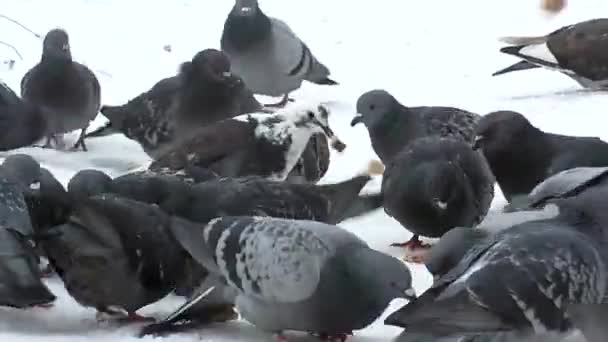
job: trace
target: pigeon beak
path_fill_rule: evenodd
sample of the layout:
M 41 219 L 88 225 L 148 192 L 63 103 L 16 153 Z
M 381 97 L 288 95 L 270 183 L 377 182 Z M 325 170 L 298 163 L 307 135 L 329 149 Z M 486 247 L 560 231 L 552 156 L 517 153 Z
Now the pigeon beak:
M 62 51 L 66 52 L 70 51 L 70 47 L 69 44 L 65 43 L 67 44 L 63 44 L 61 50 L 62 48 Z
M 35 182 L 31 184 L 30 184 L 29 188 L 32 190 L 39 190 L 40 188 L 40 182 Z
M 447 209 L 447 202 L 437 199 L 436 198 L 433 202 L 434 206 L 438 209 L 443 210 Z
M 240 10 L 241 14 L 246 15 L 250 14 L 252 12 L 252 8 L 250 7 L 242 7 Z
M 350 124 L 351 126 L 352 127 L 353 127 L 358 124 L 363 122 L 363 116 L 361 114 L 357 114 L 352 120 Z
M 474 140 L 473 147 L 472 145 L 473 150 L 477 150 L 481 148 L 481 144 L 482 144 L 484 140 L 484 136 L 482 135 L 477 135 Z
M 229 72 L 223 72 L 222 75 L 223 77 L 228 78 L 232 77 L 232 73 L 228 71 Z
M 333 131 L 329 126 L 325 125 L 317 120 L 313 121 L 320 127 L 321 127 L 325 134 L 330 140 L 330 144 L 332 148 L 339 152 L 342 152 L 346 147 L 346 145 L 335 135 Z

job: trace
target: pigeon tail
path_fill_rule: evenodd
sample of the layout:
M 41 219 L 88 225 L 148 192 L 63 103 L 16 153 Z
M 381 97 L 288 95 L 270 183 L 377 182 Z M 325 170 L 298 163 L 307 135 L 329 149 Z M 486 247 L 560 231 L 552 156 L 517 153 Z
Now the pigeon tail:
M 341 215 L 338 222 L 364 215 L 368 213 L 381 207 L 383 203 L 383 195 L 380 193 L 376 194 L 370 195 L 361 195 L 354 199 Z
M 538 65 L 544 67 L 555 69 L 561 69 L 559 63 L 546 44 L 535 44 L 537 45 L 532 45 L 510 46 L 501 48 L 500 52 L 518 57 L 523 59 L 530 63 Z
M 540 68 L 540 66 L 529 62 L 525 60 L 514 64 L 510 66 L 500 70 L 492 74 L 492 76 L 497 76 L 516 71 L 528 70 L 531 69 Z
M 339 83 L 338 82 L 333 80 L 328 77 L 326 77 L 320 80 L 317 80 L 313 81 L 313 83 L 321 85 L 339 85 Z
M 345 219 L 345 214 L 356 214 L 356 211 L 351 210 L 354 206 L 353 202 L 358 196 L 362 189 L 372 178 L 368 175 L 360 175 L 343 182 L 339 183 L 320 186 L 320 192 L 329 199 L 331 204 L 330 215 L 330 222 L 337 223 Z M 358 209 L 363 210 L 366 208 L 359 206 Z
M 522 45 L 541 44 L 546 43 L 548 37 L 546 36 L 532 36 L 528 37 L 522 36 L 507 36 L 505 37 L 501 37 L 497 40 L 506 44 L 513 45 Z
M 406 328 L 408 332 L 415 333 L 432 334 L 438 336 L 447 336 L 467 334 L 490 333 L 511 330 L 510 326 L 488 310 L 471 301 L 467 291 L 462 289 L 454 295 L 440 300 L 433 300 L 433 295 L 427 292 L 429 301 L 424 295 L 418 299 L 406 305 L 386 318 L 385 324 Z

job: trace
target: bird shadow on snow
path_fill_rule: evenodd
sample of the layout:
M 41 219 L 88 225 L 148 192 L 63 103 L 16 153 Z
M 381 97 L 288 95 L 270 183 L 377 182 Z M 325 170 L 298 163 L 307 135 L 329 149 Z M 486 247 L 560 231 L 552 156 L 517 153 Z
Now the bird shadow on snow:
M 598 94 L 601 95 L 607 95 L 608 91 L 600 89 L 591 89 L 571 88 L 573 89 L 568 89 L 552 92 L 535 93 L 522 95 L 508 96 L 503 99 L 508 100 L 522 101 L 541 98 L 562 97 L 581 97 Z

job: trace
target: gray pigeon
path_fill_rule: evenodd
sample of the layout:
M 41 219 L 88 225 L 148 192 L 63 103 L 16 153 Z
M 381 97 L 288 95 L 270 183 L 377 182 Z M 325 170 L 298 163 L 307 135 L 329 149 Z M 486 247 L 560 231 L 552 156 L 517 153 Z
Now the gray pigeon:
M 287 330 L 303 331 L 343 339 L 354 330 L 365 328 L 380 316 L 394 298 L 411 298 L 416 294 L 412 288 L 410 272 L 405 264 L 394 258 L 369 248 L 367 244 L 353 234 L 338 227 L 317 222 L 258 217 L 236 217 L 226 216 L 212 221 L 202 229 L 196 230 L 176 226 L 174 232 L 177 239 L 192 256 L 213 274 L 221 277 L 234 297 L 234 302 L 242 317 L 264 331 L 281 334 Z M 188 316 L 188 307 L 175 316 L 160 324 L 170 326 Z M 157 333 L 161 330 L 155 327 L 144 329 L 143 334 L 153 331 Z M 192 306 L 203 296 L 196 296 L 188 306 Z M 223 290 L 218 283 L 212 291 Z
M 46 131 L 46 119 L 40 107 L 24 101 L 15 94 L 12 89 L 2 82 L 0 82 L 0 151 L 6 151 L 31 145 L 43 138 Z
M 529 194 L 535 186 L 547 178 L 562 171 L 577 167 L 599 167 L 608 166 L 608 144 L 596 137 L 577 137 L 546 133 L 531 124 L 522 114 L 511 111 L 496 111 L 483 116 L 476 129 L 476 141 L 474 147 L 483 153 L 507 201 L 511 202 L 514 197 Z
M 306 147 L 311 136 L 316 133 L 320 133 L 331 139 L 334 148 L 341 152 L 346 146 L 333 134 L 328 122 L 329 110 L 323 105 L 304 104 L 287 107 L 273 114 L 255 113 L 220 121 L 200 129 L 193 135 L 184 139 L 164 152 L 149 166 L 150 170 L 157 172 L 163 169 L 178 171 L 190 166 L 208 169 L 223 177 L 236 177 L 258 175 L 274 180 L 284 181 L 296 165 Z
M 109 193 L 147 203 L 158 205 L 170 214 L 179 216 L 194 222 L 205 223 L 216 217 L 228 215 L 251 215 L 295 219 L 308 219 L 333 224 L 367 213 L 382 206 L 382 194 L 359 195 L 360 191 L 372 178 L 367 175 L 360 175 L 339 183 L 319 185 L 286 183 L 267 180 L 261 177 L 225 178 L 210 180 L 199 184 L 189 185 L 174 177 L 130 174 L 113 179 L 99 170 L 81 170 L 68 182 L 68 192 L 78 198 L 86 198 L 100 194 Z
M 526 222 L 512 227 L 474 245 L 457 265 L 434 282 L 433 286 L 416 300 L 387 317 L 386 324 L 402 326 L 410 332 L 442 336 L 510 331 L 525 334 L 543 334 L 558 335 L 569 334 L 576 328 L 581 329 L 585 336 L 591 336 L 601 329 L 604 337 L 608 333 L 604 324 L 598 325 L 594 318 L 606 316 L 608 307 L 604 304 L 608 282 L 608 262 L 605 243 L 607 234 L 604 228 L 608 222 L 606 202 L 601 199 L 607 196 L 608 187 L 604 185 L 590 188 L 573 198 L 560 199 L 553 202 L 559 207 L 559 215 L 550 219 Z M 602 341 L 599 339 L 586 337 L 591 341 Z
M 386 90 L 371 90 L 360 96 L 357 102 L 357 114 L 351 122 L 351 127 L 361 123 L 367 127 L 372 144 L 374 150 L 384 164 L 388 164 L 406 145 L 418 138 L 429 136 L 438 136 L 459 139 L 472 144 L 474 140 L 474 129 L 481 116 L 461 109 L 450 107 L 408 107 L 404 106 Z
M 225 54 L 215 49 L 207 49 L 197 53 L 191 60 L 182 64 L 178 75 L 161 80 L 150 89 L 121 106 L 112 106 L 104 105 L 101 109 L 102 114 L 109 119 L 107 125 L 86 136 L 101 136 L 120 132 L 139 143 L 147 154 L 154 158 L 159 150 L 193 129 L 211 124 L 217 121 L 248 113 L 259 112 L 262 108 L 244 82 L 236 75 L 231 72 L 230 62 Z
M 525 222 L 543 220 L 553 218 L 559 214 L 559 209 L 554 203 L 558 199 L 574 198 L 595 187 L 605 187 L 608 168 L 591 168 L 583 167 L 563 171 L 547 179 L 535 187 L 531 194 L 520 200 L 520 207 L 515 211 L 506 213 L 500 212 L 490 212 L 480 224 L 473 229 L 457 227 L 447 232 L 433 247 L 425 261 L 427 269 L 436 277 L 443 275 L 453 268 L 465 255 L 472 246 L 481 241 L 485 240 L 506 229 Z
M 26 194 L 32 189 L 39 186 L 39 182 L 41 169 L 39 164 L 30 156 L 23 154 L 18 154 L 7 157 L 0 167 L 0 227 L 9 228 L 14 230 L 25 236 L 31 236 L 33 233 L 32 223 L 25 199 Z
M 37 306 L 46 306 L 52 303 L 56 298 L 41 280 L 41 275 L 37 266 L 36 258 L 31 244 L 21 233 L 9 228 L 3 227 L 0 230 L 0 306 L 5 306 L 17 308 L 27 308 Z
M 83 150 L 87 150 L 84 140 L 86 131 L 90 121 L 96 117 L 99 111 L 101 103 L 101 93 L 99 81 L 91 70 L 85 66 L 72 60 L 68 35 L 63 29 L 53 29 L 47 33 L 44 39 L 41 61 L 25 74 L 21 82 L 21 95 L 25 101 L 42 108 L 46 121 L 46 142 L 45 147 L 49 147 L 53 139 L 59 146 L 63 134 L 76 130 L 82 130 L 74 148 L 82 147 Z
M 80 199 L 74 203 L 69 200 L 64 202 L 50 201 L 47 205 L 68 206 L 67 210 L 55 211 L 65 213 L 65 223 L 41 232 L 49 235 L 40 242 L 52 266 L 63 281 L 68 293 L 81 305 L 94 308 L 100 313 L 119 316 L 119 320 L 133 321 L 150 320 L 137 314 L 137 310 L 161 299 L 170 293 L 176 286 L 177 279 L 183 277 L 185 262 L 189 258 L 172 236 L 169 226 L 182 224 L 183 220 L 169 217 L 158 208 L 147 204 L 113 196 L 103 195 L 85 199 Z
M 330 73 L 327 67 L 318 61 L 307 46 L 290 28 L 286 23 L 278 19 L 267 16 L 260 8 L 257 0 L 236 0 L 235 4 L 225 22 L 221 40 L 221 48 L 230 58 L 234 72 L 241 76 L 254 93 L 272 96 L 284 96 L 280 102 L 269 106 L 284 106 L 288 101 L 289 93 L 299 88 L 304 80 L 321 85 L 337 85 L 338 83 L 329 78 Z
M 382 189 L 385 212 L 414 234 L 411 240 L 405 243 L 392 245 L 406 247 L 406 259 L 420 263 L 424 250 L 418 236 L 438 238 L 454 227 L 473 227 L 482 221 L 490 208 L 494 193 L 494 179 L 485 160 L 480 154 L 473 151 L 470 145 L 461 140 L 431 136 L 415 140 L 404 148 L 387 166 L 382 181 Z
M 507 37 L 500 39 L 511 46 L 500 48 L 500 52 L 522 59 L 523 60 L 506 68 L 498 71 L 492 75 L 496 76 L 515 71 L 532 69 L 542 67 L 550 70 L 554 70 L 572 78 L 584 88 L 604 88 L 608 87 L 608 41 L 605 36 L 608 32 L 608 19 L 594 19 L 563 27 L 545 36 L 533 37 Z

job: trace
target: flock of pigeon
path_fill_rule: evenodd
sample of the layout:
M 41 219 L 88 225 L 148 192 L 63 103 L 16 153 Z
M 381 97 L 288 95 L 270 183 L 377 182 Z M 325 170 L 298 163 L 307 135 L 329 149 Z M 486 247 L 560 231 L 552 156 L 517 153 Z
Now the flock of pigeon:
M 346 147 L 329 126 L 330 109 L 324 104 L 290 104 L 289 93 L 299 88 L 304 80 L 322 85 L 336 85 L 323 64 L 283 21 L 266 16 L 255 0 L 237 0 L 225 23 L 220 50 L 204 49 L 182 65 L 178 75 L 159 81 L 153 88 L 121 106 L 101 106 L 99 81 L 87 67 L 72 61 L 68 35 L 62 28 L 49 31 L 44 39 L 41 61 L 22 77 L 20 97 L 4 84 L 0 90 L 0 149 L 11 150 L 45 140 L 41 148 L 67 149 L 62 134 L 80 129 L 74 149 L 86 149 L 86 139 L 120 133 L 139 143 L 153 160 L 148 169 L 113 178 L 97 170 L 80 170 L 64 188 L 47 169 L 26 154 L 12 154 L 0 167 L 0 305 L 22 309 L 52 305 L 55 298 L 41 278 L 57 275 L 78 304 L 96 309 L 101 316 L 120 322 L 150 321 L 136 312 L 173 292 L 189 299 L 166 319 L 146 325 L 139 335 L 163 335 L 240 317 L 285 341 L 284 331 L 304 331 L 325 340 L 339 341 L 374 322 L 395 298 L 406 298 L 409 303 L 389 316 L 384 323 L 406 328 L 399 341 L 519 341 L 556 340 L 578 329 L 589 342 L 604 341 L 608 333 L 602 321 L 608 311 L 603 305 L 608 292 L 608 229 L 608 180 L 608 144 L 596 138 L 566 136 L 542 132 L 519 113 L 504 110 L 482 115 L 451 107 L 406 107 L 385 90 L 372 90 L 360 96 L 351 125 L 366 125 L 374 150 L 385 166 L 379 194 L 359 194 L 372 177 L 370 172 L 336 184 L 316 185 L 329 167 L 329 147 L 342 152 Z M 568 26 L 543 37 L 510 37 L 503 51 L 523 60 L 496 74 L 542 66 L 559 70 L 586 87 L 602 87 L 608 76 L 608 57 L 602 53 L 608 31 L 608 18 Z M 380 208 L 415 235 L 402 245 L 408 261 L 424 263 L 435 279 L 431 288 L 417 296 L 405 262 L 370 248 L 366 242 L 335 224 Z M 509 203 L 502 212 L 489 212 L 497 182 Z M 88 124 L 100 112 L 110 120 L 105 126 L 87 134 Z M 280 103 L 261 105 L 252 94 L 282 96 Z M 419 237 L 440 238 L 434 245 L 424 244 Z

